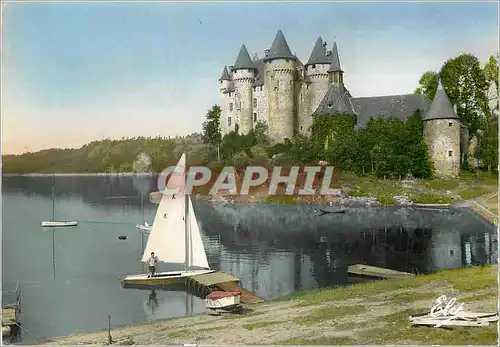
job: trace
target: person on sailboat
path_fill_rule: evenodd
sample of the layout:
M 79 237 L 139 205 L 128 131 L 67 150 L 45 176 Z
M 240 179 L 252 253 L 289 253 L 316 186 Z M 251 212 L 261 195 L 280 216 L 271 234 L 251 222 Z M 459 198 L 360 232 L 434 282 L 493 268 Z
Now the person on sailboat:
M 150 275 L 149 273 L 148 278 L 150 277 L 154 277 L 156 269 L 156 264 L 159 262 L 158 257 L 156 257 L 154 252 L 151 252 L 151 256 L 148 260 L 149 269 Z

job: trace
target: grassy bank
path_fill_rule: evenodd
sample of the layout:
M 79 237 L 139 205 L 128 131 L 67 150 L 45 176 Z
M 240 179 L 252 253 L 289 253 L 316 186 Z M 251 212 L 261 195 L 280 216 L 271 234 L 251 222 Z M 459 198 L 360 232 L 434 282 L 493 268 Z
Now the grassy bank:
M 408 315 L 428 312 L 436 297 L 443 294 L 457 297 L 460 302 L 465 302 L 466 308 L 478 312 L 488 312 L 497 311 L 498 290 L 497 281 L 497 265 L 463 269 L 447 270 L 428 275 L 423 275 L 405 279 L 377 281 L 330 289 L 299 292 L 281 299 L 249 307 L 251 312 L 244 315 L 213 317 L 205 314 L 113 329 L 112 336 L 117 344 L 171 344 L 188 343 L 229 345 L 234 344 L 377 344 L 430 344 L 497 345 L 497 322 L 486 328 L 464 328 L 442 329 L 411 326 L 408 321 Z M 107 331 L 81 334 L 55 339 L 46 344 L 105 344 L 107 340 Z

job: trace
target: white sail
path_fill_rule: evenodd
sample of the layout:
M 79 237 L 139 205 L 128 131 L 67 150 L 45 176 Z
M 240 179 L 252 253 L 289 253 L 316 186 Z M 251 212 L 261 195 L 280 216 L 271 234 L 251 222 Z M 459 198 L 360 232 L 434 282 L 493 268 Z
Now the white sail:
M 189 248 L 190 249 L 189 264 L 191 266 L 199 267 L 203 268 L 208 269 L 210 268 L 208 262 L 205 250 L 202 239 L 201 233 L 199 229 L 197 220 L 194 211 L 192 202 L 190 197 L 188 197 L 189 210 L 188 214 L 190 233 L 189 232 L 190 240 L 191 244 Z
M 185 198 L 184 194 L 185 176 L 183 172 L 185 167 L 185 155 L 182 155 L 177 165 L 176 172 L 172 173 L 166 185 L 167 188 L 172 189 L 180 187 L 180 193 L 172 196 L 163 194 L 161 198 L 144 252 L 141 261 L 146 262 L 149 258 L 153 251 L 161 262 L 176 263 L 185 263 L 186 256 L 185 225 L 184 217 L 185 215 Z

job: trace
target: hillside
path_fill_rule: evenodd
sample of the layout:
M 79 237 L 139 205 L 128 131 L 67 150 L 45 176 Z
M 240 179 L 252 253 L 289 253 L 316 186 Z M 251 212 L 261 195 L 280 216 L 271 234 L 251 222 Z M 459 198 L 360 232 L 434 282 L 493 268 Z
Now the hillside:
M 184 150 L 196 157 L 200 155 L 206 149 L 202 142 L 201 134 L 194 133 L 184 137 L 168 138 L 149 138 L 141 137 L 116 140 L 108 140 L 94 141 L 76 149 L 51 149 L 17 155 L 2 155 L 3 172 L 23 174 L 30 173 L 92 173 L 115 172 L 131 172 L 133 164 L 139 154 L 144 152 L 151 158 L 151 170 L 158 173 L 165 168 L 168 163 L 174 162 Z

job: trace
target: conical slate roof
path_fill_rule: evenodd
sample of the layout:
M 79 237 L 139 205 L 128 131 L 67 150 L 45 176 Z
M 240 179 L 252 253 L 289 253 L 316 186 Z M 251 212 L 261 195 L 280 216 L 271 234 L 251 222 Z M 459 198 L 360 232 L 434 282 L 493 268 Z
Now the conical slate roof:
M 253 64 L 247 49 L 244 43 L 241 47 L 235 63 L 232 69 L 233 71 L 239 69 L 255 69 L 254 64 Z
M 311 116 L 324 115 L 347 114 L 356 115 L 356 113 L 349 97 L 346 90 L 342 84 L 338 83 L 333 83 L 330 87 L 328 91 L 316 110 L 314 112 Z
M 308 61 L 305 66 L 311 65 L 314 64 L 330 64 L 330 57 L 326 55 L 326 48 L 321 37 L 319 37 L 316 41 L 310 57 Z
M 227 66 L 224 66 L 224 68 L 221 76 L 219 80 L 220 81 L 226 80 L 229 81 L 231 80 L 231 78 L 228 71 Z
M 439 79 L 437 90 L 434 98 L 432 102 L 428 111 L 424 114 L 423 120 L 444 119 L 460 119 L 455 112 L 449 98 L 443 88 L 440 80 Z
M 272 45 L 270 49 L 269 54 L 264 60 L 279 59 L 279 58 L 286 59 L 297 59 L 292 53 L 281 30 L 278 30 Z
M 341 68 L 339 57 L 338 50 L 336 42 L 334 42 L 333 45 L 333 47 L 331 55 L 331 61 L 330 70 L 329 68 L 328 72 L 336 72 L 338 71 L 343 72 L 343 70 Z

